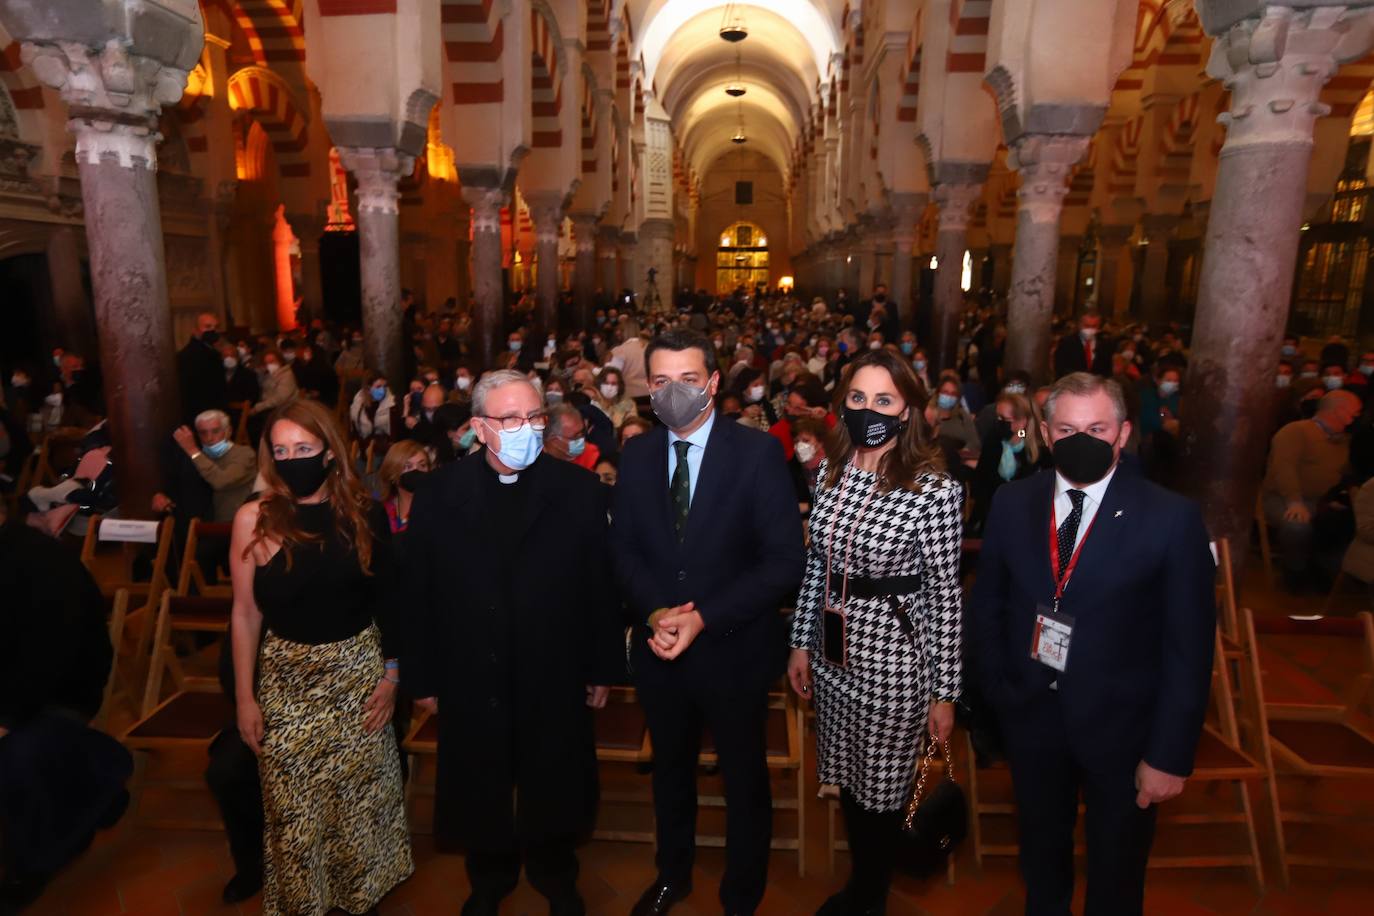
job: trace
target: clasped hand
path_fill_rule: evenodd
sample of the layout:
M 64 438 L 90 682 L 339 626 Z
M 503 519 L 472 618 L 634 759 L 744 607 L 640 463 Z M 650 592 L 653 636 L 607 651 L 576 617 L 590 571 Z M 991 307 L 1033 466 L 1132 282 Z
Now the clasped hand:
M 704 621 L 692 601 L 681 605 L 659 610 L 650 616 L 649 623 L 654 635 L 647 642 L 655 655 L 666 661 L 674 660 L 686 651 L 705 627 Z

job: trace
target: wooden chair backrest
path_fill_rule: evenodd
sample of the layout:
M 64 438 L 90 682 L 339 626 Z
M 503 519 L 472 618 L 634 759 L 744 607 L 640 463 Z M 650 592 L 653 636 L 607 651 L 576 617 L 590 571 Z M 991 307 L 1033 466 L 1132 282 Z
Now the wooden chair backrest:
M 199 519 L 193 519 L 189 527 L 184 549 L 176 591 L 180 595 L 190 594 L 193 586 L 195 593 L 201 595 L 221 594 L 229 586 L 217 578 L 211 579 L 198 561 L 198 549 L 202 538 L 211 537 L 228 539 L 232 531 L 231 524 L 205 522 Z M 212 577 L 217 570 L 210 570 Z

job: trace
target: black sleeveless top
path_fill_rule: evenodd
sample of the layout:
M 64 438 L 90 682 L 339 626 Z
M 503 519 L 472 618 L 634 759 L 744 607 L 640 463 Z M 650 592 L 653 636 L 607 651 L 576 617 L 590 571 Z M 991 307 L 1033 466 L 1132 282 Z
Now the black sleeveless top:
M 346 543 L 336 527 L 331 503 L 296 505 L 299 528 L 321 540 L 300 543 L 291 548 L 291 565 L 287 568 L 287 549 L 282 547 L 266 564 L 256 568 L 254 579 L 254 596 L 267 628 L 284 640 L 313 645 L 341 641 L 357 635 L 374 622 L 380 627 L 385 657 L 395 657 L 398 648 L 396 628 L 392 623 L 389 606 L 394 596 L 394 567 L 390 529 L 385 510 L 375 501 L 371 503 L 367 518 L 373 536 L 370 575 L 360 568 L 356 547 Z

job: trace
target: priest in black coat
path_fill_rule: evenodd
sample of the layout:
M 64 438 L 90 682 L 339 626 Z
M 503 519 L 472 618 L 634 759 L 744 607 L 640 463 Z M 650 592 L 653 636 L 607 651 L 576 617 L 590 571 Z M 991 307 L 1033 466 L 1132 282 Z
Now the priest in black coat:
M 532 885 L 549 899 L 554 913 L 583 913 L 577 893 L 574 842 L 592 826 L 598 794 L 592 709 L 604 705 L 610 684 L 624 681 L 624 636 L 606 552 L 607 504 L 595 474 L 540 453 L 546 416 L 540 395 L 520 372 L 489 372 L 473 390 L 473 427 L 484 448 L 480 454 L 428 474 L 416 493 L 406 538 L 406 619 L 400 681 L 422 709 L 437 709 L 440 719 L 434 825 L 441 846 L 465 848 L 473 894 L 463 913 L 497 913 L 502 899 L 514 889 L 523 863 Z

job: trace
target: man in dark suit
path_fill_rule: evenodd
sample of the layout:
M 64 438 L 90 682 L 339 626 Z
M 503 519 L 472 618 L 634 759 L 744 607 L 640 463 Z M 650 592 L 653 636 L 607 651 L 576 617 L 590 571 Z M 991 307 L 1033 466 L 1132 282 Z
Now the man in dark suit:
M 1100 335 L 1102 321 L 1101 316 L 1092 310 L 1084 314 L 1080 320 L 1078 333 L 1062 337 L 1056 347 L 1054 355 L 1055 378 L 1059 378 L 1073 372 L 1088 372 L 1108 379 L 1113 375 L 1112 357 L 1115 347 L 1114 340 Z
M 653 409 L 665 426 L 627 441 L 620 465 L 611 542 L 616 573 L 635 624 L 631 641 L 631 668 L 655 749 L 653 781 L 658 845 L 658 877 L 633 908 L 633 916 L 664 914 L 691 889 L 697 801 L 695 777 L 703 723 L 714 737 L 727 790 L 727 862 L 719 893 L 725 914 L 753 914 L 764 893 L 771 834 L 771 805 L 765 747 L 766 695 L 770 682 L 781 674 L 785 645 L 779 608 L 799 584 L 803 567 L 802 531 L 795 496 L 777 439 L 717 416 L 713 399 L 721 382 L 711 341 L 693 331 L 671 331 L 650 343 L 645 355 Z
M 1215 621 L 1213 562 L 1198 505 L 1119 468 L 1120 449 L 1131 433 L 1118 383 L 1077 372 L 1057 381 L 1046 404 L 1042 430 L 1057 468 L 999 488 L 991 506 L 970 606 L 977 666 L 984 692 L 1001 726 L 1018 804 L 1021 868 L 1027 891 L 1027 915 L 1068 916 L 1073 892 L 1073 835 L 1080 789 L 1086 802 L 1087 916 L 1126 916 L 1142 913 L 1145 873 L 1158 804 L 1179 795 L 1191 771 L 1209 694 Z
M 484 450 L 429 474 L 416 494 L 402 554 L 405 575 L 401 678 L 420 708 L 440 714 L 434 828 L 442 848 L 464 847 L 472 892 L 462 911 L 465 916 L 497 916 L 502 899 L 514 889 L 523 864 L 531 884 L 548 899 L 553 916 L 582 916 L 586 910 L 576 888 L 575 840 L 591 828 L 598 796 L 592 708 L 604 706 L 611 685 L 624 679 L 624 642 L 618 602 L 614 598 L 606 540 L 606 503 L 596 475 L 540 452 L 547 415 L 538 392 L 521 372 L 503 371 L 485 374 L 472 393 L 473 428 Z
M 209 409 L 228 411 L 228 389 L 223 358 L 216 346 L 220 338 L 217 317 L 211 313 L 203 313 L 197 317 L 197 332 L 177 354 L 177 366 L 184 424 L 194 424 L 195 417 Z

